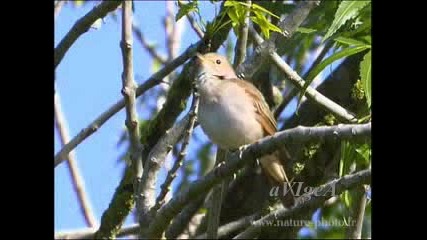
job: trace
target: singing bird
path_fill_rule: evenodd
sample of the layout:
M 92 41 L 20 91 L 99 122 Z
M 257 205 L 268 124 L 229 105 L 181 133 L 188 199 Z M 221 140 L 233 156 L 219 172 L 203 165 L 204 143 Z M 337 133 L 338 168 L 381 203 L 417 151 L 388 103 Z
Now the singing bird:
M 200 96 L 200 101 L 198 115 L 197 117 L 202 129 L 212 142 L 226 150 L 236 150 L 245 145 L 253 143 L 262 138 L 269 135 L 273 135 L 277 130 L 276 122 L 273 115 L 260 91 L 251 83 L 245 80 L 238 78 L 232 66 L 225 57 L 215 53 L 208 53 L 203 55 L 198 53 L 196 55 L 196 83 Z M 265 175 L 273 186 L 278 186 L 280 190 L 289 182 L 284 169 L 284 162 L 289 158 L 289 154 L 284 154 L 282 150 L 279 150 L 270 154 L 262 156 L 259 161 Z M 294 201 L 293 197 L 280 196 L 281 200 L 286 207 L 293 205 Z

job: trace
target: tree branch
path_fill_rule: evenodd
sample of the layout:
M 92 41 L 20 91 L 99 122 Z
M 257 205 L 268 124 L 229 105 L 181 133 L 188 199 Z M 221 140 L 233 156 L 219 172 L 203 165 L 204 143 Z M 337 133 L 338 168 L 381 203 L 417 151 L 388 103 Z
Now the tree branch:
M 278 118 L 283 110 L 296 95 L 299 92 L 297 88 L 293 87 L 288 93 L 283 96 L 283 100 L 282 101 L 276 109 L 274 115 L 276 119 Z M 332 41 L 328 41 L 323 48 L 309 69 L 303 77 L 305 79 L 316 66 L 320 64 L 324 57 L 331 48 L 333 46 L 333 42 Z
M 95 235 L 95 231 L 92 227 L 87 229 L 70 231 L 71 232 L 62 232 L 55 234 L 55 239 L 93 239 Z M 132 224 L 132 225 L 125 227 L 121 228 L 118 232 L 116 236 L 117 237 L 122 237 L 130 235 L 134 235 L 138 233 L 139 228 L 139 224 Z
M 103 124 L 115 114 L 125 107 L 125 103 L 124 99 L 117 102 L 107 110 L 85 128 L 81 130 L 79 134 L 76 136 L 68 143 L 56 154 L 54 159 L 55 163 L 55 167 L 61 163 L 65 158 L 66 155 L 78 145 L 100 128 Z M 148 79 L 136 89 L 136 97 L 140 96 L 146 91 L 150 89 L 163 81 L 161 80 L 179 66 L 185 62 L 194 55 L 200 43 L 189 47 L 178 57 L 171 62 L 167 64 L 160 70 Z
M 150 46 L 143 35 L 140 29 L 141 28 L 138 28 L 134 23 L 132 28 L 135 35 L 141 44 L 153 58 L 163 65 L 167 63 L 167 59 L 163 56 L 158 53 L 153 46 Z
M 212 188 L 212 193 L 210 197 L 210 207 L 208 211 L 208 219 L 207 234 L 207 238 L 212 239 L 217 239 L 217 233 L 220 222 L 220 215 L 222 202 L 224 195 L 222 195 L 226 193 L 225 189 L 228 187 L 228 179 L 223 181 L 220 185 L 217 185 Z M 224 162 L 226 157 L 226 150 L 219 148 L 218 147 L 216 155 L 216 161 L 215 166 L 218 166 Z
M 363 220 L 364 218 L 365 210 L 367 199 L 367 195 L 364 186 L 361 186 L 357 189 L 355 189 L 356 195 L 352 209 L 353 214 L 352 214 L 356 220 L 356 224 L 354 225 L 355 226 L 351 225 L 350 226 L 347 233 L 348 234 L 347 238 L 352 239 L 361 239 L 362 233 Z
M 300 127 L 280 132 L 262 139 L 255 143 L 250 145 L 240 153 L 235 153 L 230 156 L 226 163 L 214 169 L 204 177 L 190 185 L 188 189 L 176 195 L 175 197 L 159 210 L 156 216 L 152 221 L 148 231 L 149 238 L 158 238 L 175 215 L 190 201 L 198 196 L 207 192 L 214 185 L 224 178 L 231 175 L 237 170 L 241 168 L 248 162 L 265 154 L 271 153 L 284 143 L 288 141 L 297 142 L 302 142 L 310 140 L 316 141 L 317 140 L 335 139 L 348 140 L 355 140 L 359 138 L 366 138 L 370 137 L 371 127 L 371 123 L 366 124 L 344 125 L 316 127 Z
M 339 105 L 320 93 L 312 87 L 308 86 L 306 92 L 307 98 L 315 102 L 319 105 L 325 109 L 329 111 L 339 118 L 343 120 L 352 123 L 357 123 L 357 118 L 351 113 L 344 108 Z M 275 52 L 271 52 L 270 55 L 272 59 L 278 68 L 286 74 L 288 75 L 290 81 L 301 91 L 304 87 L 305 81 L 301 77 Z
M 86 193 L 85 188 L 83 177 L 81 175 L 77 163 L 74 152 L 70 152 L 68 156 L 67 164 L 72 180 L 72 185 L 77 195 L 80 205 L 80 209 L 85 220 L 87 225 L 90 227 L 96 227 L 97 223 L 96 219 L 93 213 L 90 201 Z M 62 145 L 65 145 L 70 139 L 66 120 L 61 108 L 60 98 L 57 92 L 55 92 L 54 103 L 54 115 L 55 119 L 56 127 L 59 133 Z
M 181 150 L 172 168 L 168 173 L 165 182 L 161 186 L 161 192 L 156 200 L 156 204 L 152 210 L 153 211 L 157 211 L 164 204 L 166 195 L 170 189 L 170 186 L 176 175 L 177 170 L 182 166 L 182 163 L 187 153 L 186 152 L 195 124 L 197 111 L 199 103 L 199 99 L 198 94 L 193 94 L 193 100 L 189 115 L 190 117 L 188 125 L 186 128 L 187 130 L 185 135 L 183 139 Z
M 235 51 L 235 56 L 233 66 L 235 67 L 242 63 L 245 60 L 246 56 L 246 51 L 248 36 L 249 21 L 250 11 L 249 11 L 252 4 L 251 0 L 246 0 L 246 5 L 247 3 L 244 21 L 241 27 L 240 26 L 239 37 L 238 35 Z
M 189 14 L 186 15 L 186 16 L 189 22 L 191 27 L 196 33 L 199 37 L 201 40 L 204 36 L 204 33 L 199 27 L 196 23 L 196 22 L 193 17 Z
M 268 58 L 269 53 L 275 49 L 275 44 L 280 40 L 278 33 L 273 32 L 269 40 L 263 42 L 263 43 L 256 47 L 254 54 L 250 58 L 246 58 L 244 62 L 237 67 L 236 71 L 239 76 L 246 78 L 251 78 L 256 71 L 261 67 L 263 62 Z M 321 2 L 317 0 L 318 1 L 301 1 L 297 7 L 284 19 L 277 25 L 282 29 L 283 35 L 288 39 L 295 31 L 308 15 L 311 10 Z
M 227 237 L 230 234 L 241 229 L 248 227 L 255 219 L 259 217 L 259 214 L 254 214 L 250 216 L 243 217 L 235 221 L 233 221 L 222 226 L 218 229 L 217 235 L 218 239 Z M 206 233 L 204 233 L 194 238 L 197 239 L 206 239 L 208 238 Z
M 110 12 L 116 9 L 123 1 L 104 1 L 96 6 L 88 13 L 77 21 L 66 35 L 60 42 L 57 46 L 54 51 L 54 65 L 55 69 L 61 61 L 68 50 L 77 39 L 79 37 L 84 33 L 88 31 L 93 24 L 97 19 L 103 18 Z
M 186 228 L 189 224 L 193 217 L 197 212 L 205 201 L 206 195 L 201 195 L 194 201 L 193 201 L 186 206 L 173 220 L 172 224 L 168 227 L 165 233 L 166 238 L 169 239 L 177 239 L 177 238 Z
M 247 239 L 254 238 L 264 227 L 275 226 L 270 223 L 276 223 L 276 221 L 294 217 L 298 215 L 305 210 L 318 208 L 329 198 L 340 194 L 346 190 L 353 188 L 362 184 L 370 184 L 371 180 L 371 169 L 366 169 L 350 175 L 347 175 L 341 178 L 333 180 L 324 185 L 317 187 L 313 191 L 302 196 L 303 202 L 296 203 L 298 204 L 290 209 L 282 208 L 273 212 L 254 222 L 252 222 L 252 225 L 243 232 L 232 239 Z M 331 195 L 326 193 L 331 192 Z
M 140 143 L 140 139 L 138 115 L 136 109 L 135 95 L 136 83 L 134 82 L 133 69 L 133 54 L 132 47 L 133 43 L 132 34 L 132 1 L 124 1 L 122 5 L 122 38 L 120 45 L 122 52 L 123 67 L 122 80 L 122 93 L 125 101 L 126 119 L 125 123 L 130 137 L 130 159 L 135 172 L 136 177 L 140 177 L 142 174 L 142 157 L 141 155 L 142 147 Z

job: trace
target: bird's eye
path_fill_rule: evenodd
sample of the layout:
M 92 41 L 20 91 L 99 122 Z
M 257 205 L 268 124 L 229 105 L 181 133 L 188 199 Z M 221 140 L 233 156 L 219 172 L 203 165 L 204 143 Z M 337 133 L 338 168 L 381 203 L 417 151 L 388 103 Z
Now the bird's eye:
M 221 64 L 221 62 L 218 58 L 216 61 L 217 64 Z

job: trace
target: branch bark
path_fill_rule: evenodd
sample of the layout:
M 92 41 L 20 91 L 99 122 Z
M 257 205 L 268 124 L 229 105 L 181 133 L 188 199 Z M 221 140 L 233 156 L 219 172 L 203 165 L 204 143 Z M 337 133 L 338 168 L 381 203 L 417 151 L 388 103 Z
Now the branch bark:
M 260 214 L 252 214 L 254 215 L 244 217 L 226 224 L 220 227 L 219 228 L 217 232 L 217 237 L 219 238 L 223 238 L 234 232 L 249 226 L 258 216 Z M 195 238 L 196 239 L 207 239 L 207 233 L 203 233 Z
M 85 128 L 68 143 L 56 154 L 54 159 L 55 163 L 55 167 L 61 163 L 65 158 L 65 156 L 82 142 L 96 131 L 108 120 L 115 114 L 125 107 L 125 103 L 124 99 L 121 99 L 104 112 L 97 118 Z M 148 79 L 136 89 L 136 97 L 141 96 L 144 92 L 161 83 L 162 79 L 193 56 L 197 49 L 200 43 L 193 45 L 189 47 L 178 57 L 171 62 L 167 64 L 160 70 Z
M 127 127 L 130 138 L 130 159 L 135 172 L 136 177 L 140 177 L 142 174 L 142 157 L 141 155 L 142 147 L 140 143 L 140 139 L 138 115 L 136 109 L 135 93 L 136 85 L 133 74 L 133 53 L 132 48 L 133 44 L 132 33 L 132 1 L 124 1 L 122 5 L 122 38 L 120 45 L 122 52 L 123 65 L 122 82 L 122 92 L 125 101 L 126 117 L 125 125 Z
M 366 169 L 350 175 L 347 175 L 341 178 L 333 180 L 322 186 L 317 187 L 313 191 L 302 196 L 303 201 L 298 203 L 297 205 L 290 209 L 281 208 L 281 209 L 275 211 L 252 223 L 251 227 L 247 228 L 246 230 L 232 239 L 250 239 L 255 237 L 264 227 L 275 226 L 270 224 L 280 224 L 276 221 L 291 218 L 306 210 L 318 208 L 329 198 L 333 195 L 338 195 L 347 190 L 363 184 L 370 184 L 371 180 L 371 169 Z M 326 194 L 330 191 L 332 195 Z
M 71 176 L 73 189 L 74 189 L 77 195 L 78 201 L 80 205 L 80 209 L 85 220 L 87 225 L 90 227 L 96 227 L 97 223 L 96 219 L 93 213 L 90 201 L 86 193 L 85 188 L 83 177 L 81 175 L 77 163 L 74 152 L 70 152 L 68 156 L 67 165 Z M 61 107 L 60 98 L 57 92 L 55 92 L 54 103 L 54 115 L 55 119 L 56 127 L 59 133 L 62 145 L 64 145 L 70 140 L 66 119 L 62 111 Z
M 110 12 L 116 9 L 123 1 L 104 1 L 96 6 L 88 13 L 77 21 L 66 35 L 60 42 L 57 46 L 54 51 L 54 68 L 56 68 L 62 60 L 64 56 L 69 49 L 76 40 L 84 33 L 88 31 L 93 24 L 97 19 L 103 18 Z
M 244 21 L 241 27 L 240 26 L 239 36 L 237 40 L 235 51 L 235 56 L 233 66 L 235 67 L 242 63 L 245 60 L 246 56 L 246 52 L 248 37 L 249 21 L 250 11 L 250 7 L 252 3 L 252 1 L 250 0 L 246 0 L 246 4 L 247 4 Z
M 297 142 L 302 142 L 310 140 L 341 139 L 355 140 L 361 138 L 366 138 L 370 137 L 371 127 L 371 123 L 366 124 L 344 125 L 325 127 L 299 127 L 274 134 L 246 147 L 241 153 L 235 153 L 230 156 L 226 163 L 214 169 L 203 178 L 193 183 L 186 191 L 182 192 L 177 195 L 163 207 L 159 210 L 156 216 L 151 223 L 148 232 L 148 237 L 153 238 L 158 238 L 164 230 L 172 218 L 189 202 L 197 196 L 207 192 L 214 184 L 218 183 L 221 179 L 231 175 L 238 169 L 242 168 L 244 164 L 261 156 L 272 152 L 282 146 L 284 142 L 290 141 Z

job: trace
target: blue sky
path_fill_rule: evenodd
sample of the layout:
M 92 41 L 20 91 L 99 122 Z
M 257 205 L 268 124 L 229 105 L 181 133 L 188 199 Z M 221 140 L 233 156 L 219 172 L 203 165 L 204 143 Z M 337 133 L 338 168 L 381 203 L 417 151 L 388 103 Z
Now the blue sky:
M 121 16 L 118 15 L 117 21 L 110 17 L 105 18 L 103 23 L 99 29 L 92 29 L 81 36 L 69 50 L 56 70 L 56 82 L 55 89 L 60 95 L 63 112 L 67 120 L 70 136 L 73 137 L 109 107 L 121 98 L 121 89 L 122 59 L 119 44 L 121 37 Z M 92 206 L 93 211 L 98 223 L 104 211 L 108 206 L 122 175 L 124 164 L 116 161 L 126 148 L 126 146 L 117 147 L 117 143 L 124 129 L 125 113 L 123 109 L 111 118 L 94 134 L 76 148 L 76 158 L 81 174 L 84 179 L 86 190 Z M 70 175 L 64 163 L 55 168 L 54 218 L 55 232 L 60 231 L 86 227 L 84 219 L 80 212 L 77 198 L 70 181 Z M 161 53 L 166 53 L 165 42 L 165 36 L 162 20 L 165 15 L 165 1 L 136 1 L 136 6 L 135 20 L 139 25 L 146 39 L 151 42 L 156 43 Z M 94 1 L 82 7 L 76 8 L 68 4 L 64 6 L 55 21 L 55 47 L 77 20 L 93 8 Z M 151 58 L 138 42 L 134 39 L 134 68 L 135 80 L 139 84 L 153 74 Z M 184 50 L 191 44 L 197 42 L 198 38 L 186 21 L 178 54 Z M 210 20 L 214 17 L 215 11 L 213 5 L 207 1 L 200 1 L 201 14 L 205 20 Z M 198 140 L 191 141 L 189 152 L 192 157 L 192 151 L 199 142 L 208 141 L 199 128 L 195 130 Z M 55 129 L 55 141 L 54 152 L 58 152 L 61 147 L 58 134 Z M 142 112 L 140 107 L 138 116 L 147 116 L 146 112 Z M 161 171 L 160 182 L 164 177 L 166 171 Z M 129 217 L 125 225 L 134 221 Z M 296 106 L 295 100 L 291 108 Z M 328 72 L 333 69 L 329 67 Z

